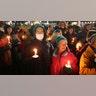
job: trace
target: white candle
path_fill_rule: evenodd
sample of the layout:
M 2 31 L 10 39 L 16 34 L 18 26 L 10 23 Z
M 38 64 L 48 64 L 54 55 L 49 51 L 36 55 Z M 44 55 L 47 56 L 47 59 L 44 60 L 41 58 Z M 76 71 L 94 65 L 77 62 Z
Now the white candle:
M 36 58 L 40 57 L 37 55 L 37 49 L 34 49 L 34 55 L 31 57 Z
M 65 66 L 68 68 L 72 68 L 71 67 L 69 59 L 68 62 Z

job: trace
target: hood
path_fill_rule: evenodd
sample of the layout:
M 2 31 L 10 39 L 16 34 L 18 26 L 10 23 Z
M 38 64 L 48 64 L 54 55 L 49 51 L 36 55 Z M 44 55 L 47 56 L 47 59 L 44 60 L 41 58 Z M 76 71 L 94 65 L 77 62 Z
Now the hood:
M 33 30 L 33 36 L 36 40 L 36 29 L 39 27 L 43 28 L 44 33 L 44 37 L 43 41 L 47 40 L 46 39 L 46 31 L 43 25 L 39 24 L 35 24 Z
M 67 56 L 70 51 L 70 49 L 68 47 L 65 52 L 62 53 L 61 57 Z M 58 49 L 56 48 L 54 52 L 53 51 L 53 56 L 57 58 L 59 57 L 57 54 Z

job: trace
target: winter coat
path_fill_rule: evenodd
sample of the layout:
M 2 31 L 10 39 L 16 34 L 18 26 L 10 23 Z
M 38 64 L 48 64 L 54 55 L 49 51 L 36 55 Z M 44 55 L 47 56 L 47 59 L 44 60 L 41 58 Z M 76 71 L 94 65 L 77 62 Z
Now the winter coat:
M 76 45 L 78 41 L 78 37 L 77 33 L 73 32 L 75 33 L 72 33 L 71 35 L 68 33 L 67 32 L 66 37 L 68 41 L 68 46 L 71 52 L 74 53 L 75 53 L 76 49 Z M 74 37 L 74 42 L 73 40 Z M 72 41 L 73 41 L 73 42 L 72 43 Z
M 6 44 L 7 46 L 8 40 L 7 38 L 2 38 L 4 39 L 0 39 L 0 47 L 4 47 Z
M 79 67 L 78 69 L 77 64 L 78 61 L 76 57 L 71 53 L 69 49 L 67 51 L 63 52 L 64 53 L 60 56 L 56 53 L 57 51 L 57 49 L 56 49 L 53 54 L 52 58 L 51 71 L 52 76 L 53 75 L 57 75 L 61 74 L 62 69 L 63 69 L 68 62 L 69 59 L 72 69 L 72 72 L 69 74 L 74 75 L 72 74 L 77 75 L 79 73 L 79 69 L 78 71 Z M 63 74 L 64 75 L 68 75 L 68 74 L 64 69 Z
M 80 61 L 80 69 L 79 74 L 82 75 L 96 75 L 96 62 L 94 62 L 94 52 L 90 46 L 89 45 L 82 55 Z
M 23 61 L 23 67 L 25 68 L 24 71 L 25 73 L 22 74 L 28 74 L 41 75 L 48 74 L 46 75 L 50 74 L 50 70 L 51 56 L 53 48 L 54 47 L 50 44 L 52 43 L 47 42 L 43 42 L 36 40 L 38 39 L 35 39 L 31 40 L 31 41 L 26 44 L 28 45 L 25 45 L 25 46 L 22 53 Z M 39 57 L 38 58 L 34 58 L 32 57 L 34 54 L 34 50 L 33 52 L 34 48 L 38 49 L 37 50 L 37 53 Z
M 8 44 L 8 40 L 5 46 L 4 45 L 4 44 L 6 41 L 7 40 L 2 38 L 3 44 L 2 42 L 3 47 L 0 47 L 0 67 L 5 67 L 3 66 L 11 65 L 12 64 L 12 60 L 10 48 Z M 4 42 L 4 40 L 5 40 L 5 41 Z
M 66 37 L 67 30 L 65 29 L 67 28 L 58 28 L 62 31 L 62 35 Z

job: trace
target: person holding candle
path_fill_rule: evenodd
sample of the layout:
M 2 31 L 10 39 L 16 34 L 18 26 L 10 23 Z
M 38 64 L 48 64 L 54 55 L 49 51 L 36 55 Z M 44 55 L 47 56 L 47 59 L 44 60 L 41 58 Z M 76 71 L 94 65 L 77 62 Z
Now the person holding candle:
M 9 72 L 10 67 L 9 69 L 10 65 L 11 67 L 12 62 L 12 58 L 10 48 L 8 45 L 8 39 L 6 37 L 5 33 L 1 31 L 0 32 L 0 74 L 8 74 Z M 2 43 L 2 47 L 1 45 Z
M 81 41 L 83 45 L 87 42 L 86 39 L 86 37 L 90 30 L 92 30 L 92 25 L 90 24 L 85 24 L 83 29 L 79 34 L 78 32 L 80 43 Z
M 51 43 L 50 42 L 46 42 L 46 31 L 44 27 L 40 24 L 36 24 L 35 26 L 34 24 L 33 33 L 33 39 L 28 42 L 24 47 L 22 54 L 23 58 L 23 63 L 22 61 L 23 65 L 22 63 L 23 69 L 22 67 L 23 74 L 27 74 L 40 75 L 48 75 L 50 74 L 50 70 L 51 56 L 53 49 L 54 49 Z
M 18 47 L 19 47 L 19 46 L 21 42 L 18 36 L 18 34 L 14 33 L 13 28 L 9 25 L 5 24 L 4 28 L 6 36 L 7 37 L 10 43 L 8 43 L 11 51 L 12 57 L 12 68 L 15 68 L 17 70 L 15 71 L 14 69 L 14 72 L 16 72 L 18 71 L 18 68 L 16 67 L 20 66 L 21 62 L 21 54 Z M 9 37 L 10 38 L 8 38 L 8 37 Z M 18 73 L 16 73 L 16 74 L 17 74 Z
M 88 38 L 89 45 L 88 46 L 81 56 L 80 61 L 80 69 L 79 74 L 82 75 L 96 75 L 96 33 L 92 35 L 90 35 L 92 36 Z
M 78 39 L 78 35 L 75 31 L 75 30 L 74 26 L 70 25 L 69 27 L 68 25 L 68 31 L 66 35 L 66 37 L 68 41 L 68 46 L 71 52 L 74 53 L 75 53 L 76 49 L 76 47 L 75 47 L 77 42 L 80 41 Z
M 66 22 L 62 21 L 60 21 L 59 24 L 59 29 L 61 30 L 62 34 L 62 35 L 66 37 L 67 31 L 67 26 Z
M 52 34 L 51 42 L 53 45 L 55 49 L 56 46 L 56 39 L 58 36 L 62 36 L 62 31 L 59 29 L 55 29 Z
M 75 75 L 79 74 L 79 69 L 77 65 L 78 60 L 77 59 L 73 54 L 74 53 L 71 53 L 67 45 L 67 39 L 63 36 L 58 36 L 56 39 L 56 44 L 57 46 L 54 52 L 53 53 L 52 57 L 51 70 L 51 74 L 54 75 L 58 75 L 62 74 L 63 75 L 67 75 L 72 74 L 70 75 Z
M 76 49 L 75 55 L 78 59 L 79 60 L 78 63 L 78 67 L 79 65 L 80 59 L 82 54 L 87 48 L 89 44 L 88 40 L 89 40 L 90 37 L 94 34 L 96 34 L 96 30 L 90 30 L 86 37 L 86 41 L 88 41 L 82 46 L 77 48 L 78 43 L 80 43 L 82 42 L 78 42 L 76 45 L 77 51 Z M 80 45 L 81 45 L 82 44 L 80 44 Z M 79 49 L 78 50 L 78 48 L 79 48 Z

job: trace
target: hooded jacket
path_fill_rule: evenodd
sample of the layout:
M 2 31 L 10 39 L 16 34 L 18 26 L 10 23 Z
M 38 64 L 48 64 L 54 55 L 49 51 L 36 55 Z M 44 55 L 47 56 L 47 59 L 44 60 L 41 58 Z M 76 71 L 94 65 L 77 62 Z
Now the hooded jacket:
M 71 53 L 69 49 L 64 52 L 63 53 L 60 57 L 57 53 L 57 49 L 56 49 L 53 54 L 52 59 L 51 70 L 51 74 L 54 75 L 60 75 L 61 70 L 63 69 L 68 62 L 69 60 L 71 65 L 73 71 L 72 71 L 71 75 L 77 75 L 79 72 L 78 68 L 79 69 L 77 66 L 77 61 L 78 61 L 76 57 Z M 65 71 L 63 71 L 63 75 L 67 75 L 69 74 Z
M 50 70 L 51 56 L 52 51 L 51 53 L 52 49 L 53 51 L 53 45 L 52 47 L 51 43 L 44 41 L 46 40 L 45 36 L 46 38 L 46 35 L 44 27 L 39 24 L 38 23 L 35 27 L 34 25 L 33 33 L 34 39 L 31 40 L 26 44 L 22 53 L 23 59 L 23 63 L 26 67 L 27 66 L 25 70 L 27 69 L 26 73 L 23 74 L 30 74 L 39 75 L 43 75 L 47 74 L 46 75 L 50 74 Z M 44 39 L 41 41 L 37 40 L 36 37 L 36 29 L 39 27 L 43 28 L 44 32 Z M 34 51 L 33 51 L 34 49 L 35 48 L 37 49 L 37 53 L 39 57 L 37 58 L 33 58 L 32 56 L 34 55 Z
M 80 61 L 80 69 L 79 74 L 82 75 L 96 75 L 96 63 L 94 61 L 94 52 L 90 46 L 89 45 L 82 55 Z

